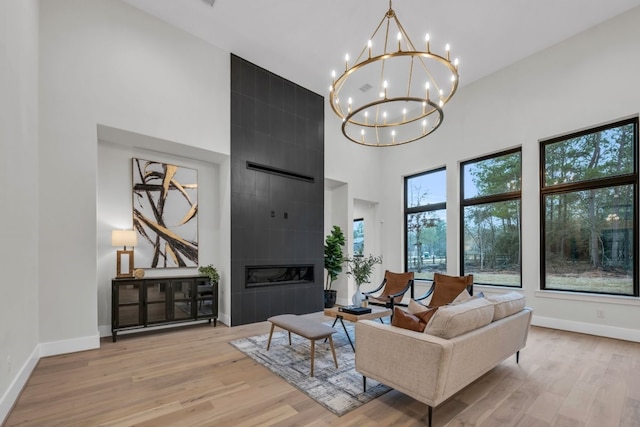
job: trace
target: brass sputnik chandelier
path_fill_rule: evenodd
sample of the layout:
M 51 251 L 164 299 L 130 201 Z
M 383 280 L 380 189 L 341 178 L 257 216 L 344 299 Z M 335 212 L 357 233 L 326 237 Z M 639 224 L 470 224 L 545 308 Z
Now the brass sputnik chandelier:
M 334 70 L 330 90 L 330 103 L 333 110 L 342 120 L 342 132 L 350 140 L 359 144 L 379 147 L 400 145 L 424 138 L 439 127 L 443 119 L 443 107 L 455 93 L 458 85 L 458 60 L 451 61 L 450 48 L 447 43 L 445 57 L 431 52 L 429 33 L 424 40 L 425 51 L 417 49 L 402 26 L 389 0 L 389 8 L 355 61 L 350 63 L 350 56 L 346 54 L 344 72 L 338 78 Z

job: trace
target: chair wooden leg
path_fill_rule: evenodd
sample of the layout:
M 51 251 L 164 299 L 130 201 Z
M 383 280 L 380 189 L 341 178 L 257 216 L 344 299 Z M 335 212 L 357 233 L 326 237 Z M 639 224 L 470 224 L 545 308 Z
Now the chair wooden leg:
M 272 335 L 274 330 L 275 324 L 272 323 L 271 326 L 268 342 L 267 348 L 267 352 L 269 350 L 272 337 Z
M 333 356 L 334 360 L 336 369 L 338 369 L 338 364 L 333 341 L 331 335 L 328 336 L 330 346 Z
M 314 368 L 315 348 L 315 340 L 311 340 L 311 349 L 310 376 L 313 377 L 314 375 Z
M 363 375 L 363 392 L 367 393 L 366 392 L 366 380 L 367 380 L 366 376 Z
M 288 334 L 289 340 L 289 345 L 293 344 L 292 343 L 291 338 L 291 333 L 289 330 Z

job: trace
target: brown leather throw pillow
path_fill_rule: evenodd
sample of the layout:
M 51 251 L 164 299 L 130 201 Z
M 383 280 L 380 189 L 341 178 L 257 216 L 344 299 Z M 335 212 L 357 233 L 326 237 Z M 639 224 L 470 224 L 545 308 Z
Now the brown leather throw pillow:
M 411 314 L 404 311 L 397 307 L 394 307 L 394 313 L 391 324 L 394 326 L 410 330 L 419 332 L 423 332 L 426 326 L 426 323 L 422 323 L 419 318 Z
M 438 307 L 432 307 L 434 308 L 429 308 L 428 310 L 413 314 L 419 319 L 419 321 L 422 323 L 426 326 L 435 313 L 437 311 Z

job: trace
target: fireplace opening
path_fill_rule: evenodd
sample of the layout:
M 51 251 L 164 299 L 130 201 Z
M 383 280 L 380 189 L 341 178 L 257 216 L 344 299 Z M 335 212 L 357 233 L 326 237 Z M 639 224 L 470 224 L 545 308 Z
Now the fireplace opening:
M 314 282 L 313 265 L 281 265 L 279 266 L 246 266 L 245 283 L 246 288 L 265 286 L 291 284 Z

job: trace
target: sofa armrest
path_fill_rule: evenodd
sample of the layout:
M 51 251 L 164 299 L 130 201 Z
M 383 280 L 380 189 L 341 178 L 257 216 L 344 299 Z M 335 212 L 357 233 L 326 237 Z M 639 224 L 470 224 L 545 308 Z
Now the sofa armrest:
M 367 320 L 363 320 L 356 323 L 356 370 L 365 376 L 387 385 L 412 397 L 426 404 L 433 406 L 443 392 L 449 368 L 452 349 L 451 341 L 433 336 Z

